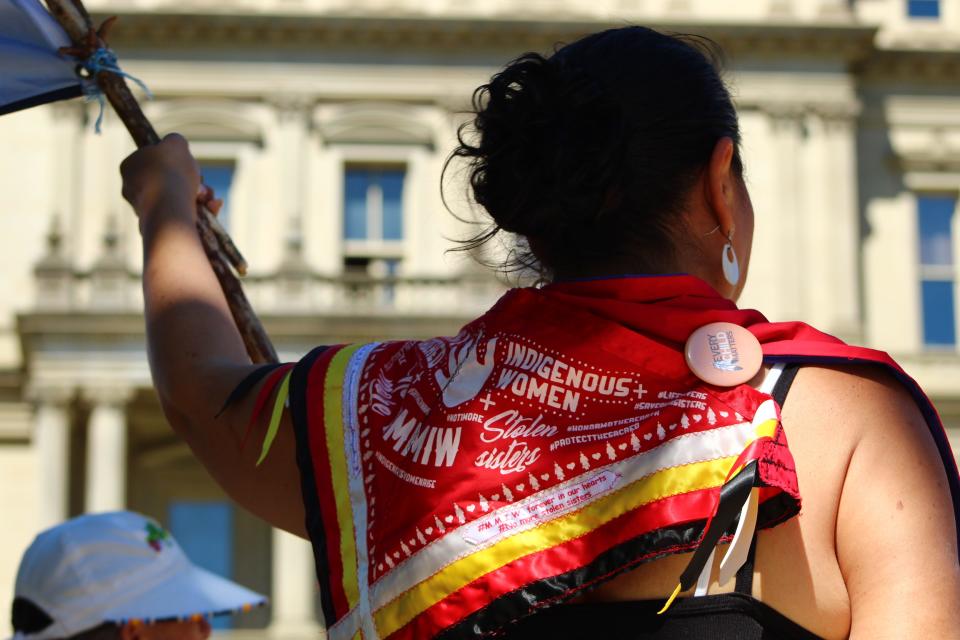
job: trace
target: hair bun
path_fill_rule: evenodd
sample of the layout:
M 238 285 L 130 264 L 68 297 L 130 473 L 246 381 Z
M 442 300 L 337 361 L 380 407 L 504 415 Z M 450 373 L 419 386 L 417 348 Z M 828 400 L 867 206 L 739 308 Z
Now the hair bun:
M 537 259 L 550 271 L 574 272 L 603 261 L 618 260 L 630 271 L 645 267 L 644 260 L 664 266 L 672 249 L 671 227 L 700 168 L 707 162 L 718 139 L 727 136 L 739 143 L 739 128 L 730 99 L 703 39 L 666 35 L 641 27 L 628 27 L 596 33 L 559 49 L 550 59 L 533 52 L 518 57 L 473 93 L 474 120 L 458 131 L 459 145 L 451 157 L 468 159 L 473 200 L 492 217 L 495 227 L 464 243 L 464 248 L 478 247 L 500 229 L 525 236 Z M 523 255 L 512 266 L 524 267 L 534 262 Z
M 533 238 L 555 235 L 593 220 L 601 204 L 595 186 L 611 180 L 609 154 L 592 156 L 591 150 L 601 151 L 596 142 L 607 139 L 619 116 L 614 105 L 597 99 L 603 93 L 595 88 L 596 80 L 567 65 L 562 68 L 556 57 L 549 60 L 537 53 L 527 53 L 515 60 L 475 93 L 474 104 L 477 114 L 474 126 L 481 139 L 474 150 L 475 165 L 472 185 L 476 202 L 487 210 L 501 229 Z M 555 153 L 543 154 L 544 148 L 552 148 Z

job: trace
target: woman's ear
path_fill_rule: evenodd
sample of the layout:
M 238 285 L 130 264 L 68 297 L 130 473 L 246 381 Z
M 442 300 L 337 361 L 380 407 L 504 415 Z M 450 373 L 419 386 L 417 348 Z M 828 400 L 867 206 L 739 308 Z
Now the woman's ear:
M 735 212 L 737 193 L 737 177 L 733 168 L 733 160 L 735 148 L 733 140 L 728 137 L 723 137 L 717 142 L 711 155 L 704 182 L 705 198 L 709 208 L 719 226 L 722 235 L 726 236 L 730 231 L 735 229 Z

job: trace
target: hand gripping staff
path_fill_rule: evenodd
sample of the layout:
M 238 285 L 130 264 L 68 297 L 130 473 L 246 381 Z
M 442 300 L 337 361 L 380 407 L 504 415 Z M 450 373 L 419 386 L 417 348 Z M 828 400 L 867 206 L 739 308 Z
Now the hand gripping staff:
M 80 0 L 44 0 L 50 13 L 66 33 L 74 46 L 62 51 L 76 57 L 114 109 L 139 148 L 158 143 L 160 138 L 144 114 L 125 82 L 126 75 L 117 66 L 115 56 L 105 43 L 106 34 L 116 18 L 107 19 L 99 29 L 95 29 L 88 13 Z M 267 335 L 244 293 L 241 285 L 231 266 L 242 276 L 246 271 L 246 262 L 211 212 L 204 205 L 198 205 L 197 228 L 203 247 L 223 291 L 248 353 L 254 363 L 274 363 L 279 360 Z

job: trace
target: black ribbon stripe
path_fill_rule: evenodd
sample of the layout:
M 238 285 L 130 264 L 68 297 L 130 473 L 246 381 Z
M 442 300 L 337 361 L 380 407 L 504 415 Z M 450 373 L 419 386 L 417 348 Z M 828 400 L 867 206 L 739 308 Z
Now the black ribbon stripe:
M 706 563 L 720 539 L 733 523 L 742 509 L 743 505 L 748 499 L 757 479 L 757 462 L 753 459 L 736 476 L 724 484 L 721 490 L 718 508 L 709 526 L 688 565 L 680 577 L 681 591 L 686 591 L 694 586 Z
M 283 365 L 279 363 L 273 363 L 264 365 L 256 369 L 247 375 L 231 392 L 221 408 L 214 417 L 219 418 L 228 408 L 240 400 L 257 384 L 267 375 Z

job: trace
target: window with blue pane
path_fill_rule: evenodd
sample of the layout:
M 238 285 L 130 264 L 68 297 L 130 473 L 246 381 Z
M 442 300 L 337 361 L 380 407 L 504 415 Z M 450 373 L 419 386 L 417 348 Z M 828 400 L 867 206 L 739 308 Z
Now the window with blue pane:
M 216 197 L 223 200 L 223 205 L 218 215 L 221 224 L 225 229 L 229 229 L 230 217 L 230 196 L 234 173 L 234 167 L 233 163 L 213 162 L 201 162 L 201 175 L 205 184 L 214 189 Z
M 188 558 L 198 566 L 228 579 L 233 577 L 233 514 L 231 505 L 224 501 L 173 501 L 169 507 L 168 527 Z M 211 620 L 212 627 L 216 629 L 231 629 L 231 620 L 229 616 L 219 616 Z
M 916 18 L 933 18 L 935 19 L 940 17 L 940 0 L 907 0 L 907 13 L 909 17 Z
M 388 242 L 403 240 L 403 195 L 405 172 L 402 168 L 384 168 L 348 167 L 345 172 L 344 193 L 344 238 L 349 241 Z
M 935 348 L 956 346 L 956 333 L 955 266 L 952 226 L 956 207 L 956 197 L 944 195 L 918 195 L 917 200 L 921 286 L 921 309 L 924 346 Z

